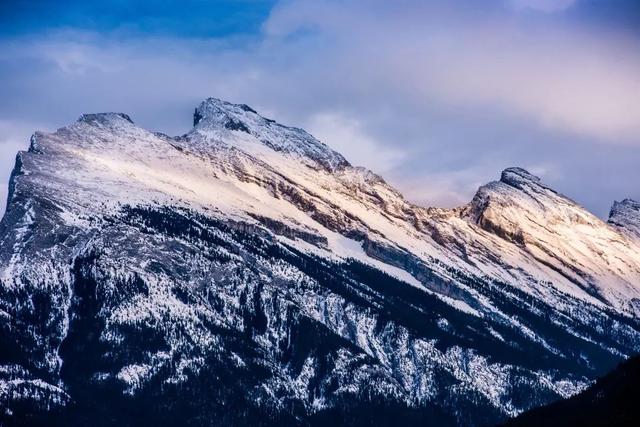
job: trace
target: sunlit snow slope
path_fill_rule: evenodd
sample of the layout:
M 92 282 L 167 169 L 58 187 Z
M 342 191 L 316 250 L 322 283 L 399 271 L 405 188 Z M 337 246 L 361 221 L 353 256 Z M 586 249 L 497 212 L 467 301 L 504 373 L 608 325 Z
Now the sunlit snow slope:
M 19 152 L 10 185 L 8 207 L 0 225 L 0 404 L 7 422 L 131 423 L 154 420 L 164 424 L 314 424 L 337 418 L 360 425 L 387 415 L 395 421 L 437 420 L 436 425 L 487 425 L 583 389 L 597 376 L 640 348 L 640 208 L 631 200 L 615 203 L 607 224 L 521 168 L 506 169 L 499 180 L 482 186 L 469 204 L 452 210 L 414 206 L 373 172 L 357 167 L 301 129 L 286 127 L 259 115 L 252 108 L 209 98 L 196 109 L 192 131 L 176 138 L 138 128 L 124 113 L 90 114 L 51 134 L 35 133 L 28 152 Z

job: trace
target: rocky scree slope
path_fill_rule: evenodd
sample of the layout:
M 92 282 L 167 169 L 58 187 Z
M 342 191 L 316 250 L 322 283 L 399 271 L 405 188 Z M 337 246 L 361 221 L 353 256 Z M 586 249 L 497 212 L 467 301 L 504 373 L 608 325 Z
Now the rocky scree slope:
M 28 152 L 18 153 L 10 184 L 8 206 L 0 225 L 0 403 L 4 423 L 126 425 L 155 422 L 160 425 L 323 424 L 336 419 L 352 425 L 429 419 L 435 425 L 489 425 L 536 406 L 578 393 L 605 371 L 640 349 L 640 242 L 636 228 L 640 218 L 635 201 L 616 203 L 607 224 L 519 168 L 505 169 L 499 181 L 482 186 L 469 204 L 452 210 L 414 206 L 373 172 L 354 166 L 303 130 L 280 125 L 247 107 L 209 98 L 196 109 L 193 128 L 187 135 L 172 137 L 138 128 L 124 113 L 89 114 L 53 133 L 34 133 Z

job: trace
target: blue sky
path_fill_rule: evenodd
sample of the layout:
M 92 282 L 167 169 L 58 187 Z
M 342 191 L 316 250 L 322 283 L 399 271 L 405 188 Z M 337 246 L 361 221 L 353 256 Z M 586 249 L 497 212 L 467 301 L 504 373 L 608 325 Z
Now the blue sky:
M 184 0 L 180 1 L 168 0 L 144 1 L 134 0 L 92 1 L 68 0 L 64 2 L 41 0 L 9 0 L 0 5 L 0 32 L 6 35 L 42 32 L 57 28 L 72 28 L 93 31 L 106 32 L 126 28 L 140 36 L 147 34 L 162 34 L 183 37 L 222 37 L 234 33 L 257 33 L 262 23 L 268 16 L 276 1 L 268 0 L 219 0 L 215 1 L 195 0 Z
M 503 168 L 515 165 L 526 167 L 600 216 L 605 216 L 614 198 L 640 198 L 640 4 L 635 0 L 445 0 L 207 1 L 5 1 L 0 4 L 0 210 L 6 194 L 6 184 L 16 150 L 24 149 L 33 130 L 50 131 L 74 121 L 82 112 L 123 111 L 144 127 L 178 135 L 190 129 L 192 109 L 208 95 L 248 104 L 283 123 L 303 127 L 357 163 L 377 171 L 414 201 L 427 205 L 453 206 L 468 202 L 478 186 L 498 177 Z

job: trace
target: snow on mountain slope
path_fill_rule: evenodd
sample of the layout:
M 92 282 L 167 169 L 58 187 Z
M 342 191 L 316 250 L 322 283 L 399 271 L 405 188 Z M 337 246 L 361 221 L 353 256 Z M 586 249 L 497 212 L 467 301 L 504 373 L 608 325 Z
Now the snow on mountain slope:
M 486 185 L 479 190 L 469 208 L 469 219 L 484 229 L 520 246 L 540 263 L 564 276 L 568 282 L 565 289 L 580 297 L 582 291 L 603 302 L 637 314 L 640 307 L 638 297 L 640 278 L 640 253 L 637 242 L 625 236 L 569 199 L 542 184 L 538 178 L 521 169 L 513 168 L 504 171 L 500 181 Z
M 0 359 L 0 398 L 7 416 L 60 413 L 86 423 L 91 396 L 102 393 L 105 422 L 115 421 L 114 406 L 160 404 L 153 414 L 166 422 L 169 416 L 217 418 L 235 423 L 246 421 L 312 423 L 333 412 L 374 415 L 381 401 L 407 419 L 414 413 L 464 425 L 493 423 L 536 405 L 577 392 L 620 359 L 640 350 L 640 239 L 633 238 L 634 210 L 615 205 L 608 225 L 519 168 L 505 169 L 500 180 L 482 187 L 468 205 L 452 210 L 414 206 L 373 172 L 355 166 L 302 130 L 281 125 L 247 107 L 209 98 L 195 110 L 193 131 L 175 138 L 138 128 L 124 113 L 85 114 L 75 123 L 49 134 L 35 133 L 28 152 L 19 153 L 11 180 L 8 209 L 0 224 L 0 294 L 1 344 L 7 349 Z M 168 396 L 180 392 L 178 413 Z

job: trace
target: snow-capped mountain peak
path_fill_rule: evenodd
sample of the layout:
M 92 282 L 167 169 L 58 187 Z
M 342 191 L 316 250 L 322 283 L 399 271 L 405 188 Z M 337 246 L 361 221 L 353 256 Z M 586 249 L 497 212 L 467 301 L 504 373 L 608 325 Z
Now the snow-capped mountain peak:
M 100 124 L 108 124 L 116 122 L 116 123 L 123 120 L 129 122 L 130 124 L 134 124 L 133 120 L 126 114 L 122 113 L 110 112 L 103 113 L 85 114 L 81 115 L 77 122 L 93 123 Z
M 503 172 L 501 180 L 481 187 L 471 203 L 469 214 L 471 220 L 485 230 L 519 246 L 539 262 L 567 278 L 576 286 L 591 295 L 634 310 L 640 309 L 638 302 L 640 294 L 640 256 L 637 243 L 621 234 L 619 230 L 592 214 L 576 203 L 545 185 L 536 177 L 521 169 L 510 168 Z M 627 217 L 633 218 L 632 210 L 625 205 Z
M 244 119 L 251 124 L 259 126 L 270 120 L 263 117 L 250 107 L 245 104 L 234 104 L 215 98 L 208 98 L 199 105 L 195 110 L 193 123 L 194 127 L 201 126 L 216 127 L 234 130 L 249 131 L 246 124 L 239 120 Z
M 500 182 L 522 190 L 526 186 L 537 186 L 551 190 L 550 188 L 543 184 L 542 180 L 538 177 L 528 172 L 526 169 L 518 167 L 505 168 L 501 174 Z
M 244 104 L 234 104 L 214 98 L 208 98 L 197 107 L 194 114 L 194 133 L 206 134 L 210 138 L 230 140 L 229 135 L 235 135 L 230 139 L 242 139 L 247 140 L 248 135 L 257 142 L 279 152 L 289 153 L 308 158 L 331 170 L 337 170 L 350 165 L 342 156 L 301 129 L 282 125 L 257 113 L 254 109 Z

